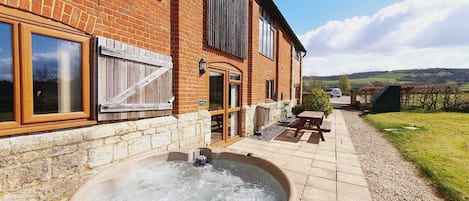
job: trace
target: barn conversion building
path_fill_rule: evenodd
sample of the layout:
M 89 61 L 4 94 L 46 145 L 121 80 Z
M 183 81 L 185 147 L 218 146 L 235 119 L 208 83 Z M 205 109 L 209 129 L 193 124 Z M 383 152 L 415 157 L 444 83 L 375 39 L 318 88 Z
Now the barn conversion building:
M 279 120 L 301 100 L 301 75 L 302 53 L 307 52 L 272 0 L 138 0 L 132 1 L 110 0 L 1 0 L 0 8 L 0 200 L 61 200 L 70 197 L 82 183 L 101 170 L 113 164 L 148 153 L 204 146 L 218 146 L 233 142 Z

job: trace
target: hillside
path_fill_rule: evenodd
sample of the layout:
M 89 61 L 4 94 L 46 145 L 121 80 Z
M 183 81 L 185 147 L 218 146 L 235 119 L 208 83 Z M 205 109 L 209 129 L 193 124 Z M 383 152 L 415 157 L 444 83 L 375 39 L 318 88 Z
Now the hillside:
M 349 74 L 348 76 L 352 83 L 353 87 L 359 87 L 365 85 L 382 85 L 393 84 L 416 83 L 446 83 L 451 82 L 460 84 L 464 88 L 469 88 L 469 69 L 455 69 L 435 68 L 430 69 L 417 69 L 405 70 L 383 71 L 378 71 L 358 73 Z M 309 82 L 313 80 L 320 80 L 326 85 L 335 85 L 341 75 L 336 75 L 332 76 L 305 76 L 304 78 L 305 82 Z

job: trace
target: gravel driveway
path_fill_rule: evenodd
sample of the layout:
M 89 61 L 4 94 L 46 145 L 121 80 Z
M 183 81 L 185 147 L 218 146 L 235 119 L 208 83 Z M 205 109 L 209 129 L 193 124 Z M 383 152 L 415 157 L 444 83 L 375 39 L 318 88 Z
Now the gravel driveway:
M 443 200 L 435 195 L 435 190 L 421 178 L 418 175 L 417 169 L 409 162 L 403 159 L 398 150 L 388 141 L 383 137 L 381 133 L 365 122 L 358 116 L 359 112 L 341 110 L 349 132 L 356 150 L 360 155 L 360 160 L 367 182 L 373 200 L 379 201 L 384 200 L 420 200 L 424 201 L 437 200 Z

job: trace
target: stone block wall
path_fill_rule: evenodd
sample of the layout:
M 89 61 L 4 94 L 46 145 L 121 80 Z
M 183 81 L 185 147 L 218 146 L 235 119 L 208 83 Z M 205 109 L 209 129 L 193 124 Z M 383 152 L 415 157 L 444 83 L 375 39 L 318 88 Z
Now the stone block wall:
M 183 148 L 204 147 L 210 144 L 210 115 L 207 110 L 175 116 L 170 116 L 115 123 L 103 124 L 90 127 L 20 136 L 0 138 L 0 200 L 4 201 L 51 200 L 66 200 L 86 181 L 101 170 L 108 168 L 112 165 L 128 159 L 138 157 L 151 152 L 161 152 Z

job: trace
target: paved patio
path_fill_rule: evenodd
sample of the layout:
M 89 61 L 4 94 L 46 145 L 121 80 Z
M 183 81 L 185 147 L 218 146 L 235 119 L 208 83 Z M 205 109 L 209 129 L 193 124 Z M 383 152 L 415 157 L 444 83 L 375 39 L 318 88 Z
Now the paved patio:
M 357 153 L 354 148 L 340 110 L 336 110 L 329 116 L 327 120 L 332 121 L 332 128 L 331 132 L 325 134 L 325 142 L 319 142 L 319 144 L 307 143 L 311 133 L 305 132 L 298 143 L 274 140 L 268 141 L 263 141 L 247 138 L 241 140 L 227 147 L 228 148 L 243 152 L 250 152 L 259 157 L 265 158 L 276 164 L 284 170 L 294 182 L 299 196 L 299 200 L 306 201 L 320 200 L 323 201 L 364 201 L 371 200 L 371 198 L 364 175 L 361 168 Z

